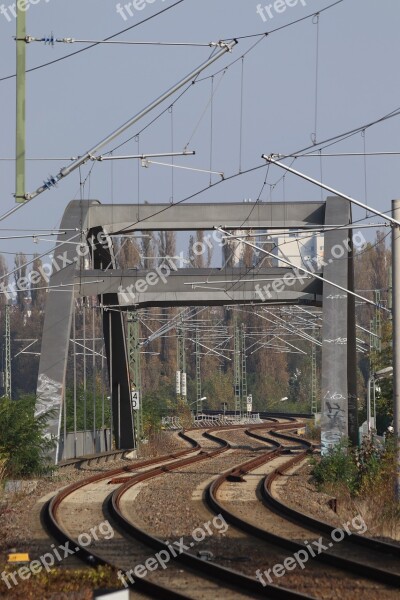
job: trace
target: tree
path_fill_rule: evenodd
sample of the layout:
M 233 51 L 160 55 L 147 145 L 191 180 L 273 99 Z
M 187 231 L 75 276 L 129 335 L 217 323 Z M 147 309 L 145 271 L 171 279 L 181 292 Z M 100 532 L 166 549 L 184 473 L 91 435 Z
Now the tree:
M 130 237 L 125 237 L 121 238 L 120 243 L 118 255 L 118 264 L 121 269 L 133 268 L 137 267 L 138 269 L 142 264 L 140 248 L 138 241 L 134 237 Z
M 14 278 L 17 290 L 22 290 L 26 289 L 26 292 L 22 291 L 18 291 L 17 296 L 17 304 L 22 311 L 25 304 L 25 300 L 28 293 L 28 285 L 21 285 L 22 281 L 26 279 L 27 268 L 26 264 L 27 260 L 26 255 L 22 253 L 17 253 L 15 257 L 14 264 Z
M 35 253 L 34 260 L 32 266 L 32 270 L 31 274 L 36 274 L 30 286 L 30 292 L 32 303 L 32 307 L 38 309 L 39 311 L 43 311 L 45 307 L 46 295 L 46 286 L 47 282 L 44 278 L 42 268 L 43 264 L 41 259 Z

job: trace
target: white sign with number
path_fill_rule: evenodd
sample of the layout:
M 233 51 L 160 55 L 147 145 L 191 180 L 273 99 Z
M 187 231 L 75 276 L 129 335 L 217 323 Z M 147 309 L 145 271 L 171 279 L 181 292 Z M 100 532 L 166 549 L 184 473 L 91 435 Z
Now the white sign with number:
M 252 406 L 253 402 L 252 395 L 248 395 L 247 398 L 247 412 L 252 412 Z
M 131 394 L 132 405 L 132 409 L 137 412 L 140 408 L 140 393 L 137 391 L 132 391 Z

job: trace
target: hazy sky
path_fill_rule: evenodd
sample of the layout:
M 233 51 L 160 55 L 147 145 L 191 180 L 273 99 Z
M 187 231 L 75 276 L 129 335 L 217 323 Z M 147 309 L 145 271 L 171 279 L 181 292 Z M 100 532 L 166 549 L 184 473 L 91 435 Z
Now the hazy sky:
M 320 15 L 319 26 L 311 18 L 266 37 L 244 58 L 242 170 L 262 164 L 261 153 L 291 153 L 310 145 L 315 126 L 316 48 L 319 27 L 318 142 L 379 118 L 400 106 L 398 74 L 400 6 L 399 0 L 346 0 Z M 27 75 L 27 157 L 68 157 L 84 153 L 210 56 L 210 48 L 103 45 Z M 178 164 L 209 169 L 211 133 L 210 100 L 212 81 L 214 86 L 212 145 L 212 169 L 229 175 L 239 172 L 242 57 L 256 39 L 241 40 L 232 53 L 213 65 L 174 107 L 145 132 L 118 150 L 116 154 L 167 152 L 171 150 L 173 129 L 174 151 L 181 151 L 189 141 L 188 148 L 196 151 L 196 157 L 175 159 Z M 303 0 L 279 12 L 273 7 L 260 18 L 255 0 L 185 0 L 179 6 L 116 39 L 138 41 L 208 42 L 270 31 L 329 6 L 335 0 Z M 27 34 L 34 36 L 50 35 L 99 41 L 173 4 L 175 0 L 143 2 L 144 9 L 124 13 L 126 20 L 117 12 L 115 0 L 38 0 L 27 11 Z M 147 169 L 139 168 L 136 161 L 95 164 L 83 194 L 105 203 L 170 202 L 172 191 L 171 169 L 154 165 Z M 58 226 L 67 203 L 80 195 L 78 171 L 1 223 L 1 228 L 26 228 L 34 231 Z M 372 157 L 367 159 L 367 200 L 372 206 L 389 211 L 391 198 L 400 196 L 398 178 L 400 157 Z M 323 181 L 365 202 L 365 173 L 363 157 L 322 159 Z M 197 197 L 194 201 L 238 201 L 257 198 L 268 170 L 264 168 L 221 184 Z M 321 190 L 290 175 L 273 188 L 284 172 L 271 167 L 262 198 L 287 201 L 320 200 Z M 15 79 L 0 81 L 0 158 L 12 157 L 15 151 Z M 8 8 L 10 0 L 4 1 L 6 15 L 0 13 L 0 78 L 15 73 L 15 21 Z M 400 117 L 396 117 L 365 131 L 366 151 L 400 151 Z M 174 198 L 176 202 L 208 185 L 210 175 L 174 170 Z M 85 46 L 58 44 L 53 48 L 36 42 L 27 46 L 27 67 L 33 67 Z M 55 175 L 68 161 L 27 163 L 27 191 L 34 191 L 50 174 Z M 0 162 L 1 215 L 14 205 L 14 162 Z M 0 252 L 44 252 L 52 244 L 2 241 Z M 363 152 L 364 138 L 359 134 L 329 148 L 326 152 Z M 295 168 L 319 179 L 322 173 L 319 159 L 297 159 Z M 139 132 L 161 109 L 157 110 L 121 137 L 121 142 Z M 237 59 L 237 63 L 223 74 L 220 69 Z M 83 180 L 92 167 L 91 163 L 82 168 Z M 364 213 L 356 209 L 355 216 L 360 218 Z

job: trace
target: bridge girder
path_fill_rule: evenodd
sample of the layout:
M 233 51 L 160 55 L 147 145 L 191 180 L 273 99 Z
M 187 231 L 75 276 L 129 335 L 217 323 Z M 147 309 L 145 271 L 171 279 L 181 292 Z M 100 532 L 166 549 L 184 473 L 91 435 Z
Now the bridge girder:
M 342 226 L 325 234 L 325 256 L 331 255 L 333 248 L 352 236 L 346 227 L 351 221 L 351 208 L 348 202 L 339 198 L 328 198 L 327 202 L 260 203 L 251 208 L 245 203 L 161 205 L 102 205 L 96 201 L 73 201 L 67 206 L 60 227 L 65 233 L 59 235 L 55 256 L 63 256 L 63 268 L 54 271 L 51 277 L 47 298 L 37 390 L 37 414 L 52 408 L 55 413 L 49 420 L 48 432 L 59 439 L 62 405 L 65 400 L 65 382 L 72 316 L 76 299 L 97 295 L 105 306 L 118 306 L 124 309 L 152 306 L 226 305 L 262 302 L 272 304 L 322 304 L 324 310 L 322 388 L 322 444 L 326 449 L 348 434 L 354 441 L 357 423 L 356 396 L 354 384 L 355 362 L 355 331 L 354 298 L 348 294 L 336 294 L 336 288 L 315 279 L 297 281 L 287 289 L 275 292 L 273 283 L 289 272 L 288 268 L 248 270 L 233 268 L 223 270 L 183 269 L 170 271 L 137 290 L 135 286 L 138 280 L 148 282 L 149 271 L 116 271 L 112 249 L 96 243 L 92 248 L 94 268 L 90 271 L 80 257 L 81 247 L 70 240 L 87 244 L 91 235 L 100 232 L 112 234 L 140 231 L 173 231 L 211 230 L 217 225 L 229 230 L 244 229 L 264 229 L 313 228 L 323 225 Z M 123 317 L 120 312 L 105 310 L 103 326 L 109 373 L 112 383 L 113 424 L 118 448 L 134 447 L 134 435 L 130 391 L 129 369 Z M 350 246 L 346 257 L 329 262 L 323 272 L 327 279 L 349 289 L 354 290 L 352 251 Z M 261 297 L 255 286 L 265 287 L 265 279 L 269 280 L 269 296 Z M 85 232 L 85 237 L 70 234 L 73 229 Z M 130 297 L 129 286 L 133 286 L 134 297 Z M 58 448 L 56 460 L 62 458 Z

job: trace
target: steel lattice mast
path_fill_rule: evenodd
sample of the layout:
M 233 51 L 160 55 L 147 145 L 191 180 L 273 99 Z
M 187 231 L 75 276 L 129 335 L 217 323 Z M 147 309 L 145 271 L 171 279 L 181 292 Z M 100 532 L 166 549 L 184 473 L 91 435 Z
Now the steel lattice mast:
M 10 314 L 10 305 L 6 303 L 5 308 L 5 351 L 4 386 L 4 395 L 11 399 L 12 391 L 11 366 L 11 337 Z

